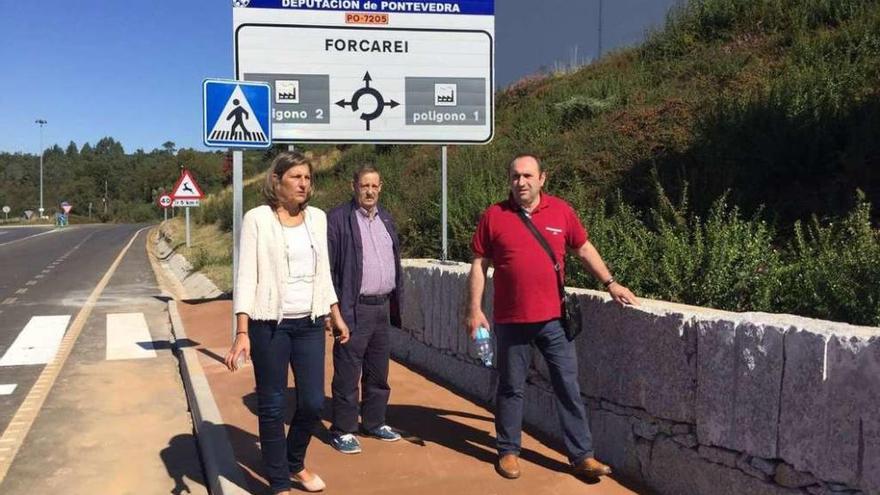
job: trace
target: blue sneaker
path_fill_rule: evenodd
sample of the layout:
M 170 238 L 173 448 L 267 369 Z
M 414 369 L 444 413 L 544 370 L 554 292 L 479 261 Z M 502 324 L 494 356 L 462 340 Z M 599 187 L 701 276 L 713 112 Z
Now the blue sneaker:
M 333 448 L 342 453 L 347 454 L 356 454 L 361 452 L 360 444 L 357 438 L 352 434 L 349 433 L 345 434 L 334 434 L 331 439 L 330 443 Z
M 364 433 L 369 436 L 383 441 L 390 442 L 394 442 L 399 440 L 402 438 L 400 434 L 394 431 L 387 425 L 383 425 L 371 430 L 365 430 Z

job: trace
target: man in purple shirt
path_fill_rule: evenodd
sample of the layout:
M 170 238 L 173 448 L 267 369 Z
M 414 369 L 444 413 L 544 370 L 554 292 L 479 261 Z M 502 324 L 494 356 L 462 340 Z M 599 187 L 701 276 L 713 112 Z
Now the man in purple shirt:
M 358 428 L 358 384 L 362 386 L 360 407 L 361 433 L 389 442 L 397 441 L 402 437 L 384 422 L 390 391 L 387 379 L 390 354 L 389 325 L 400 326 L 400 307 L 402 280 L 398 234 L 390 214 L 378 204 L 382 186 L 381 177 L 374 165 L 362 165 L 354 172 L 352 180 L 353 200 L 340 205 L 328 212 L 328 245 L 332 277 L 342 315 L 350 330 L 350 340 L 344 344 L 335 341 L 333 352 L 334 372 L 332 383 L 332 407 L 331 445 L 342 453 L 353 454 L 361 452 L 361 446 L 354 434 Z

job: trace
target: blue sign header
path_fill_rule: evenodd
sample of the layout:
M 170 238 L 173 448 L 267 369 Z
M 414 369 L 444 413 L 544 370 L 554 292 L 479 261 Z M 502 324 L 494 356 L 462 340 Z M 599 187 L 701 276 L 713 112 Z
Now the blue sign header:
M 292 9 L 297 10 L 342 11 L 355 11 L 418 14 L 456 14 L 479 15 L 494 15 L 494 0 L 233 0 L 233 6 L 241 8 Z

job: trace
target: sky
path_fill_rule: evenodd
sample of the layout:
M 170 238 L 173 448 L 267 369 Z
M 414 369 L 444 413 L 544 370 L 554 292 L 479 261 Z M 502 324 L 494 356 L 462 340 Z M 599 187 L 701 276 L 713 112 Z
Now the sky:
M 34 120 L 47 120 L 41 134 L 44 149 L 56 143 L 65 148 L 69 142 L 94 144 L 106 135 L 115 138 L 129 154 L 140 148 L 148 152 L 171 140 L 179 147 L 205 149 L 201 143 L 201 85 L 203 78 L 232 78 L 232 0 L 126 0 L 79 1 L 75 0 L 0 0 L 0 60 L 4 62 L 0 83 L 0 152 L 38 154 L 40 147 L 40 127 Z M 578 64 L 595 58 L 598 51 L 598 5 L 602 1 L 603 51 L 639 42 L 648 27 L 661 23 L 668 8 L 676 0 L 496 0 L 496 77 L 501 87 L 541 69 L 572 61 L 576 47 Z

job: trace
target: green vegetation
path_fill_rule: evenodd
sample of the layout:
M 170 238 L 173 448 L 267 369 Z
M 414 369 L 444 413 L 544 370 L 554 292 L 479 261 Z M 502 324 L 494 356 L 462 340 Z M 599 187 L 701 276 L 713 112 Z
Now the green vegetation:
M 496 94 L 496 139 L 488 146 L 450 148 L 450 257 L 465 261 L 470 258 L 469 241 L 479 214 L 489 204 L 506 198 L 505 165 L 516 152 L 529 151 L 542 155 L 549 174 L 548 190 L 572 203 L 591 232 L 592 238 L 619 278 L 644 296 L 726 309 L 785 312 L 880 326 L 880 242 L 870 207 L 880 196 L 880 2 L 849 0 L 694 0 L 672 15 L 665 29 L 653 34 L 641 47 L 616 53 L 574 73 L 530 77 Z M 385 203 L 398 217 L 408 256 L 440 256 L 439 148 L 419 146 L 355 146 L 345 148 L 336 166 L 316 178 L 323 193 L 314 203 L 325 208 L 347 198 L 349 172 L 362 161 L 373 161 L 385 172 Z M 568 284 L 598 287 L 582 269 L 571 262 Z
M 468 262 L 470 239 L 481 211 L 507 196 L 505 165 L 514 154 L 527 150 L 544 157 L 549 193 L 563 197 L 575 207 L 614 274 L 641 296 L 737 311 L 784 312 L 861 324 L 880 325 L 880 242 L 875 205 L 880 201 L 880 2 L 864 0 L 694 0 L 672 14 L 664 30 L 653 33 L 642 46 L 612 54 L 576 72 L 530 76 L 496 94 L 496 135 L 491 145 L 449 148 L 449 252 L 451 258 Z M 435 146 L 306 146 L 319 162 L 313 204 L 326 209 L 348 199 L 350 174 L 361 162 L 372 161 L 384 172 L 384 203 L 397 218 L 407 257 L 440 257 L 440 149 Z M 181 164 L 194 168 L 201 184 L 217 194 L 192 213 L 213 236 L 231 231 L 231 196 L 221 154 L 165 150 L 107 157 L 116 147 L 100 144 L 77 154 L 82 173 L 70 173 L 85 184 L 54 192 L 51 201 L 100 202 L 105 177 L 114 196 L 145 206 L 156 219 L 161 212 L 147 205 L 155 198 L 154 188 L 172 185 Z M 0 155 L 3 178 L 0 195 L 34 203 L 36 156 Z M 229 277 L 228 248 L 207 246 L 207 236 L 188 257 L 206 271 Z M 265 153 L 246 153 L 245 177 L 261 171 L 282 146 Z M 576 263 L 569 263 L 568 284 L 600 288 Z M 245 209 L 259 204 L 259 176 L 244 191 Z M 54 160 L 76 155 L 56 149 L 47 154 L 47 172 Z M 120 176 L 110 164 L 122 163 L 129 174 Z M 78 200 L 72 195 L 81 190 L 89 193 Z
M 77 223 L 89 220 L 89 203 L 93 221 L 143 222 L 162 219 L 162 211 L 154 204 L 157 196 L 172 188 L 183 167 L 191 169 L 202 188 L 209 192 L 217 191 L 231 181 L 231 171 L 226 164 L 224 153 L 217 152 L 200 152 L 188 149 L 177 150 L 173 142 L 166 142 L 161 149 L 156 149 L 148 153 L 141 150 L 126 155 L 121 144 L 110 137 L 105 137 L 93 146 L 86 142 L 80 149 L 73 141 L 64 149 L 57 145 L 47 148 L 44 155 L 44 206 L 48 217 L 60 209 L 59 204 L 66 200 L 74 206 L 73 214 L 78 216 Z M 39 155 L 0 153 L 0 203 L 11 207 L 10 220 L 21 218 L 23 211 L 28 209 L 36 211 L 39 206 Z M 249 154 L 245 162 L 245 173 L 254 174 L 265 157 L 260 154 Z

